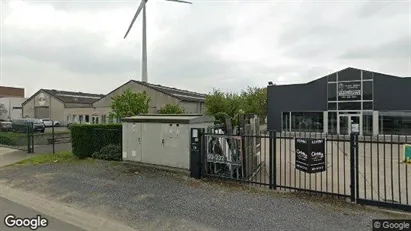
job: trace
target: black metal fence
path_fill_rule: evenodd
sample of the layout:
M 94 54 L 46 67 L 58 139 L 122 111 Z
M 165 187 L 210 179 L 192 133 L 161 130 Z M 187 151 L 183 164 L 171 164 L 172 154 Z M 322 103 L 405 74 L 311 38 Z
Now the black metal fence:
M 11 122 L 9 127 L 1 127 L 0 134 L 0 146 L 17 149 L 26 151 L 30 153 L 34 152 L 34 135 L 35 131 L 32 123 L 16 124 L 11 125 Z
M 411 157 L 411 140 L 411 136 L 390 135 L 370 136 L 359 136 L 355 134 L 348 136 L 332 135 L 304 132 L 287 133 L 271 132 L 258 135 L 228 135 L 209 133 L 200 134 L 202 159 L 202 176 L 239 181 L 245 183 L 294 192 L 301 191 L 334 196 L 348 199 L 355 203 L 396 208 L 411 211 L 410 195 L 411 173 L 410 164 L 405 160 Z M 300 144 L 311 143 L 307 150 Z

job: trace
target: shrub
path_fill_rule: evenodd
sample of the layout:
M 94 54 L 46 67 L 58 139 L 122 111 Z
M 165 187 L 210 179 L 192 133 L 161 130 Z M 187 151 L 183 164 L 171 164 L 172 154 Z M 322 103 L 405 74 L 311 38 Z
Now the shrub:
M 16 145 L 16 141 L 9 137 L 4 135 L 0 135 L 0 144 L 12 146 Z
M 122 149 L 121 145 L 115 144 L 110 144 L 105 146 L 99 151 L 97 151 L 93 153 L 92 157 L 96 159 L 109 160 L 113 160 L 120 161 L 122 158 Z
M 122 124 L 100 124 L 88 125 L 76 124 L 71 127 L 72 150 L 73 154 L 80 158 L 84 158 L 91 157 L 93 153 L 100 151 L 104 147 L 110 144 L 122 145 Z

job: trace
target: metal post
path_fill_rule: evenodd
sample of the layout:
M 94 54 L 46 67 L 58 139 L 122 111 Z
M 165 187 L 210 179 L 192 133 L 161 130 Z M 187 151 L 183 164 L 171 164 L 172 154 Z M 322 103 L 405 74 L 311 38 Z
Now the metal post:
M 276 131 L 269 131 L 269 188 L 272 189 L 276 189 L 276 154 Z
M 146 4 L 143 8 L 143 18 L 142 39 L 142 82 L 147 82 L 148 80 L 147 65 L 147 39 L 146 20 Z
M 55 152 L 55 135 L 54 124 L 54 120 L 52 120 L 52 147 L 53 155 Z
M 191 128 L 190 145 L 190 177 L 197 178 L 195 179 L 200 179 L 202 175 L 203 171 L 202 170 L 202 150 L 201 150 L 203 145 L 202 143 L 204 131 L 204 129 L 200 128 Z
M 351 202 L 356 202 L 356 198 L 358 197 L 358 191 L 359 187 L 358 182 L 358 134 L 356 133 L 351 133 L 350 138 L 350 189 L 351 194 L 350 199 L 351 197 Z
M 27 152 L 30 153 L 31 153 L 31 146 L 30 142 L 31 144 L 30 129 L 30 123 L 27 123 L 26 127 L 27 141 Z

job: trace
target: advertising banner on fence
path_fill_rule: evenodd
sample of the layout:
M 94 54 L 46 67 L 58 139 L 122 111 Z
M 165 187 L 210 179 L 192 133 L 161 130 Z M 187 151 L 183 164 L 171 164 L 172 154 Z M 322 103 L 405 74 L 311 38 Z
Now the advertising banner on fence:
M 403 145 L 404 161 L 406 163 L 411 163 L 411 144 L 405 144 Z
M 325 139 L 314 139 L 300 138 L 296 138 L 295 143 L 296 165 L 296 169 L 308 173 L 314 173 L 321 172 L 325 171 Z

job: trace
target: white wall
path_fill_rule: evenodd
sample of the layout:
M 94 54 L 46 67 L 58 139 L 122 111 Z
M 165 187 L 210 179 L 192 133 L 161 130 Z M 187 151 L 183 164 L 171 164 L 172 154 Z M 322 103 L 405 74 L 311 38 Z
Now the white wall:
M 21 105 L 26 99 L 27 98 L 11 97 L 3 97 L 5 98 L 0 98 L 0 104 L 3 104 L 5 107 L 7 111 L 7 113 L 0 116 L 1 117 L 0 119 L 6 120 L 11 119 L 17 119 L 22 118 L 22 108 L 21 110 L 22 105 Z

